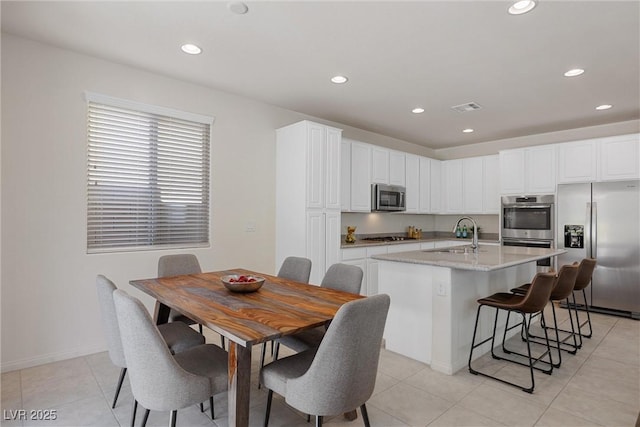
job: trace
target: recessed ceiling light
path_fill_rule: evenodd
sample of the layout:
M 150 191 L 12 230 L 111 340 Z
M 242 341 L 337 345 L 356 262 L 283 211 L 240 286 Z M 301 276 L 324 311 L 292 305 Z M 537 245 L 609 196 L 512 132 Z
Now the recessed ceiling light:
M 461 132 L 466 133 L 470 133 L 474 132 L 474 129 L 468 128 L 466 129 L 465 129 Z
M 348 78 L 344 76 L 340 75 L 339 75 L 332 77 L 331 80 L 333 83 L 340 84 L 346 83 L 348 80 Z
M 566 71 L 564 74 L 564 76 L 569 77 L 573 77 L 578 76 L 584 73 L 586 71 L 583 69 L 577 68 Z
M 188 54 L 195 55 L 202 53 L 202 49 L 196 45 L 192 44 L 185 44 L 181 46 L 181 50 L 186 53 Z
M 413 109 L 412 108 L 412 113 L 417 114 L 423 113 L 425 111 L 424 108 L 418 107 Z
M 595 108 L 597 110 L 606 110 L 612 108 L 612 105 L 606 104 L 602 104 L 604 105 L 600 105 Z
M 526 13 L 532 10 L 536 6 L 536 2 L 532 0 L 522 0 L 514 2 L 509 8 L 508 12 L 513 15 L 518 15 Z
M 227 4 L 227 8 L 232 12 L 236 14 L 246 14 L 248 11 L 248 6 L 244 3 L 240 1 L 232 1 Z

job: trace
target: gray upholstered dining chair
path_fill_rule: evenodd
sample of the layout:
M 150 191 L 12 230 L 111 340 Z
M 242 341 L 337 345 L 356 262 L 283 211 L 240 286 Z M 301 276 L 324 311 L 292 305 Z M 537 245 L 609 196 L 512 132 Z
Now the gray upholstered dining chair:
M 114 283 L 103 275 L 98 275 L 96 279 L 96 287 L 101 314 L 103 327 L 106 337 L 109 356 L 113 364 L 122 369 L 121 370 L 112 405 L 114 409 L 127 371 L 127 365 L 125 360 L 115 307 L 113 297 L 113 293 L 117 288 Z M 185 324 L 180 322 L 163 324 L 158 327 L 160 333 L 166 345 L 172 353 L 178 353 L 192 347 L 204 344 L 205 340 L 204 336 L 195 331 Z
M 161 256 L 158 261 L 158 277 L 167 277 L 192 274 L 198 274 L 202 272 L 201 267 L 197 258 L 194 254 L 176 254 Z M 196 324 L 197 322 L 189 318 L 176 310 L 171 309 L 169 315 L 169 322 L 179 321 L 188 324 Z M 221 335 L 221 345 L 224 350 L 225 346 L 225 339 Z M 203 329 L 202 324 L 198 324 L 199 330 L 202 335 Z
M 308 283 L 312 266 L 312 262 L 309 258 L 290 256 L 284 260 L 277 274 L 278 277 L 303 283 Z M 262 344 L 261 352 L 260 367 L 264 366 L 267 342 Z M 274 352 L 273 341 L 271 341 L 271 353 L 273 356 Z
M 212 419 L 214 418 L 213 395 L 227 390 L 228 372 L 227 353 L 215 345 L 203 344 L 173 355 L 166 346 L 159 331 L 142 303 L 122 290 L 116 290 L 113 294 L 125 359 L 130 373 L 130 381 L 134 399 L 147 410 L 142 425 L 146 424 L 150 410 L 170 411 L 170 425 L 175 426 L 178 410 L 193 404 L 197 404 L 209 399 Z
M 363 271 L 360 267 L 352 265 L 338 263 L 332 265 L 327 271 L 322 281 L 320 286 L 356 294 L 360 293 L 363 275 Z M 318 346 L 323 339 L 326 328 L 324 327 L 317 328 L 306 330 L 294 335 L 288 335 L 277 339 L 273 358 L 277 360 L 280 344 L 284 345 L 297 352 L 303 351 Z
M 335 415 L 351 411 L 360 407 L 365 426 L 370 426 L 365 404 L 372 394 L 375 386 L 381 343 L 390 302 L 390 297 L 385 293 L 345 303 L 338 311 L 318 349 L 311 349 L 270 363 L 261 370 L 260 381 L 269 390 L 264 425 L 268 427 L 273 391 L 283 396 L 287 404 L 300 411 L 316 416 L 316 425 L 321 426 L 323 416 Z

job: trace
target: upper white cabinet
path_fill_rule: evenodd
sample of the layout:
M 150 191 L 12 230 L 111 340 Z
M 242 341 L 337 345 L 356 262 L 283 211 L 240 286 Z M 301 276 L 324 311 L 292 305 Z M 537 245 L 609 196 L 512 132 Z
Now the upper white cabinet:
M 483 210 L 485 214 L 500 214 L 500 192 L 499 169 L 500 167 L 498 155 L 483 156 L 483 175 L 484 179 L 483 186 Z
M 389 153 L 389 184 L 391 185 L 406 186 L 406 170 L 405 159 L 406 155 L 402 152 L 391 150 Z
M 431 213 L 431 163 L 436 161 L 425 157 L 419 157 L 419 200 L 418 213 Z
M 442 213 L 443 208 L 442 205 L 442 161 L 432 160 L 430 163 L 430 189 L 431 193 L 430 198 L 430 213 Z
M 389 150 L 384 148 L 373 145 L 371 151 L 371 182 L 374 183 L 389 184 Z
M 420 175 L 420 157 L 416 155 L 408 154 L 405 155 L 406 199 L 406 213 L 419 213 L 421 188 Z
M 451 160 L 442 162 L 444 185 L 444 194 L 442 198 L 445 203 L 445 213 L 458 214 L 492 214 L 499 213 L 498 164 L 498 156 L 482 156 L 455 160 Z
M 341 160 L 341 172 L 342 176 L 341 189 L 341 210 L 344 212 L 371 212 L 371 184 L 370 180 L 371 172 L 371 146 L 368 144 L 344 138 L 342 141 Z
M 311 276 L 313 283 L 319 283 L 329 265 L 339 260 L 340 240 L 340 207 L 341 168 L 340 155 L 344 148 L 341 143 L 341 130 L 309 121 L 303 121 L 277 130 L 276 163 L 276 270 L 287 256 L 301 256 L 310 258 L 313 264 Z
M 475 157 L 471 158 L 466 158 L 462 160 L 463 169 L 462 173 L 463 177 L 463 209 L 462 213 L 469 214 L 479 214 L 484 213 L 484 205 L 483 207 L 484 195 L 483 191 L 484 183 L 484 161 L 482 157 Z
M 603 181 L 621 180 L 628 179 L 636 179 L 640 178 L 640 134 L 627 135 L 605 138 L 600 139 L 598 143 L 599 153 L 599 179 Z
M 558 158 L 558 183 L 590 182 L 597 180 L 597 146 L 595 141 L 591 140 L 589 141 L 580 141 L 568 143 L 558 144 L 557 148 Z
M 500 185 L 502 194 L 546 194 L 555 192 L 556 182 L 556 145 L 547 145 L 529 148 L 500 151 Z
M 443 196 L 445 213 L 462 213 L 464 209 L 463 201 L 464 199 L 463 190 L 464 186 L 463 177 L 463 159 L 458 159 L 456 160 L 449 160 L 442 162 L 442 167 L 444 183 L 444 192 Z

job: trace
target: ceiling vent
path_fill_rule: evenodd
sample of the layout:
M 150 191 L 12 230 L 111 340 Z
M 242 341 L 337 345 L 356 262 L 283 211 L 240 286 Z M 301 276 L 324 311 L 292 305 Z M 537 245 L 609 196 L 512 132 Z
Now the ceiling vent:
M 461 104 L 456 106 L 450 107 L 454 110 L 463 113 L 461 112 L 466 112 L 478 110 L 482 108 L 480 105 L 474 102 L 470 102 L 470 103 Z

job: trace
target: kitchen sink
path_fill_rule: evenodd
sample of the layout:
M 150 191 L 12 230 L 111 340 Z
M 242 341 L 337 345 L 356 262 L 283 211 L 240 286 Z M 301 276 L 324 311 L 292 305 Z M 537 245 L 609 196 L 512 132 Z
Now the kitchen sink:
M 473 249 L 469 246 L 458 246 L 454 247 L 444 248 L 439 248 L 424 250 L 424 252 L 437 253 L 461 254 L 474 253 Z M 486 252 L 486 249 L 478 248 L 477 252 Z

